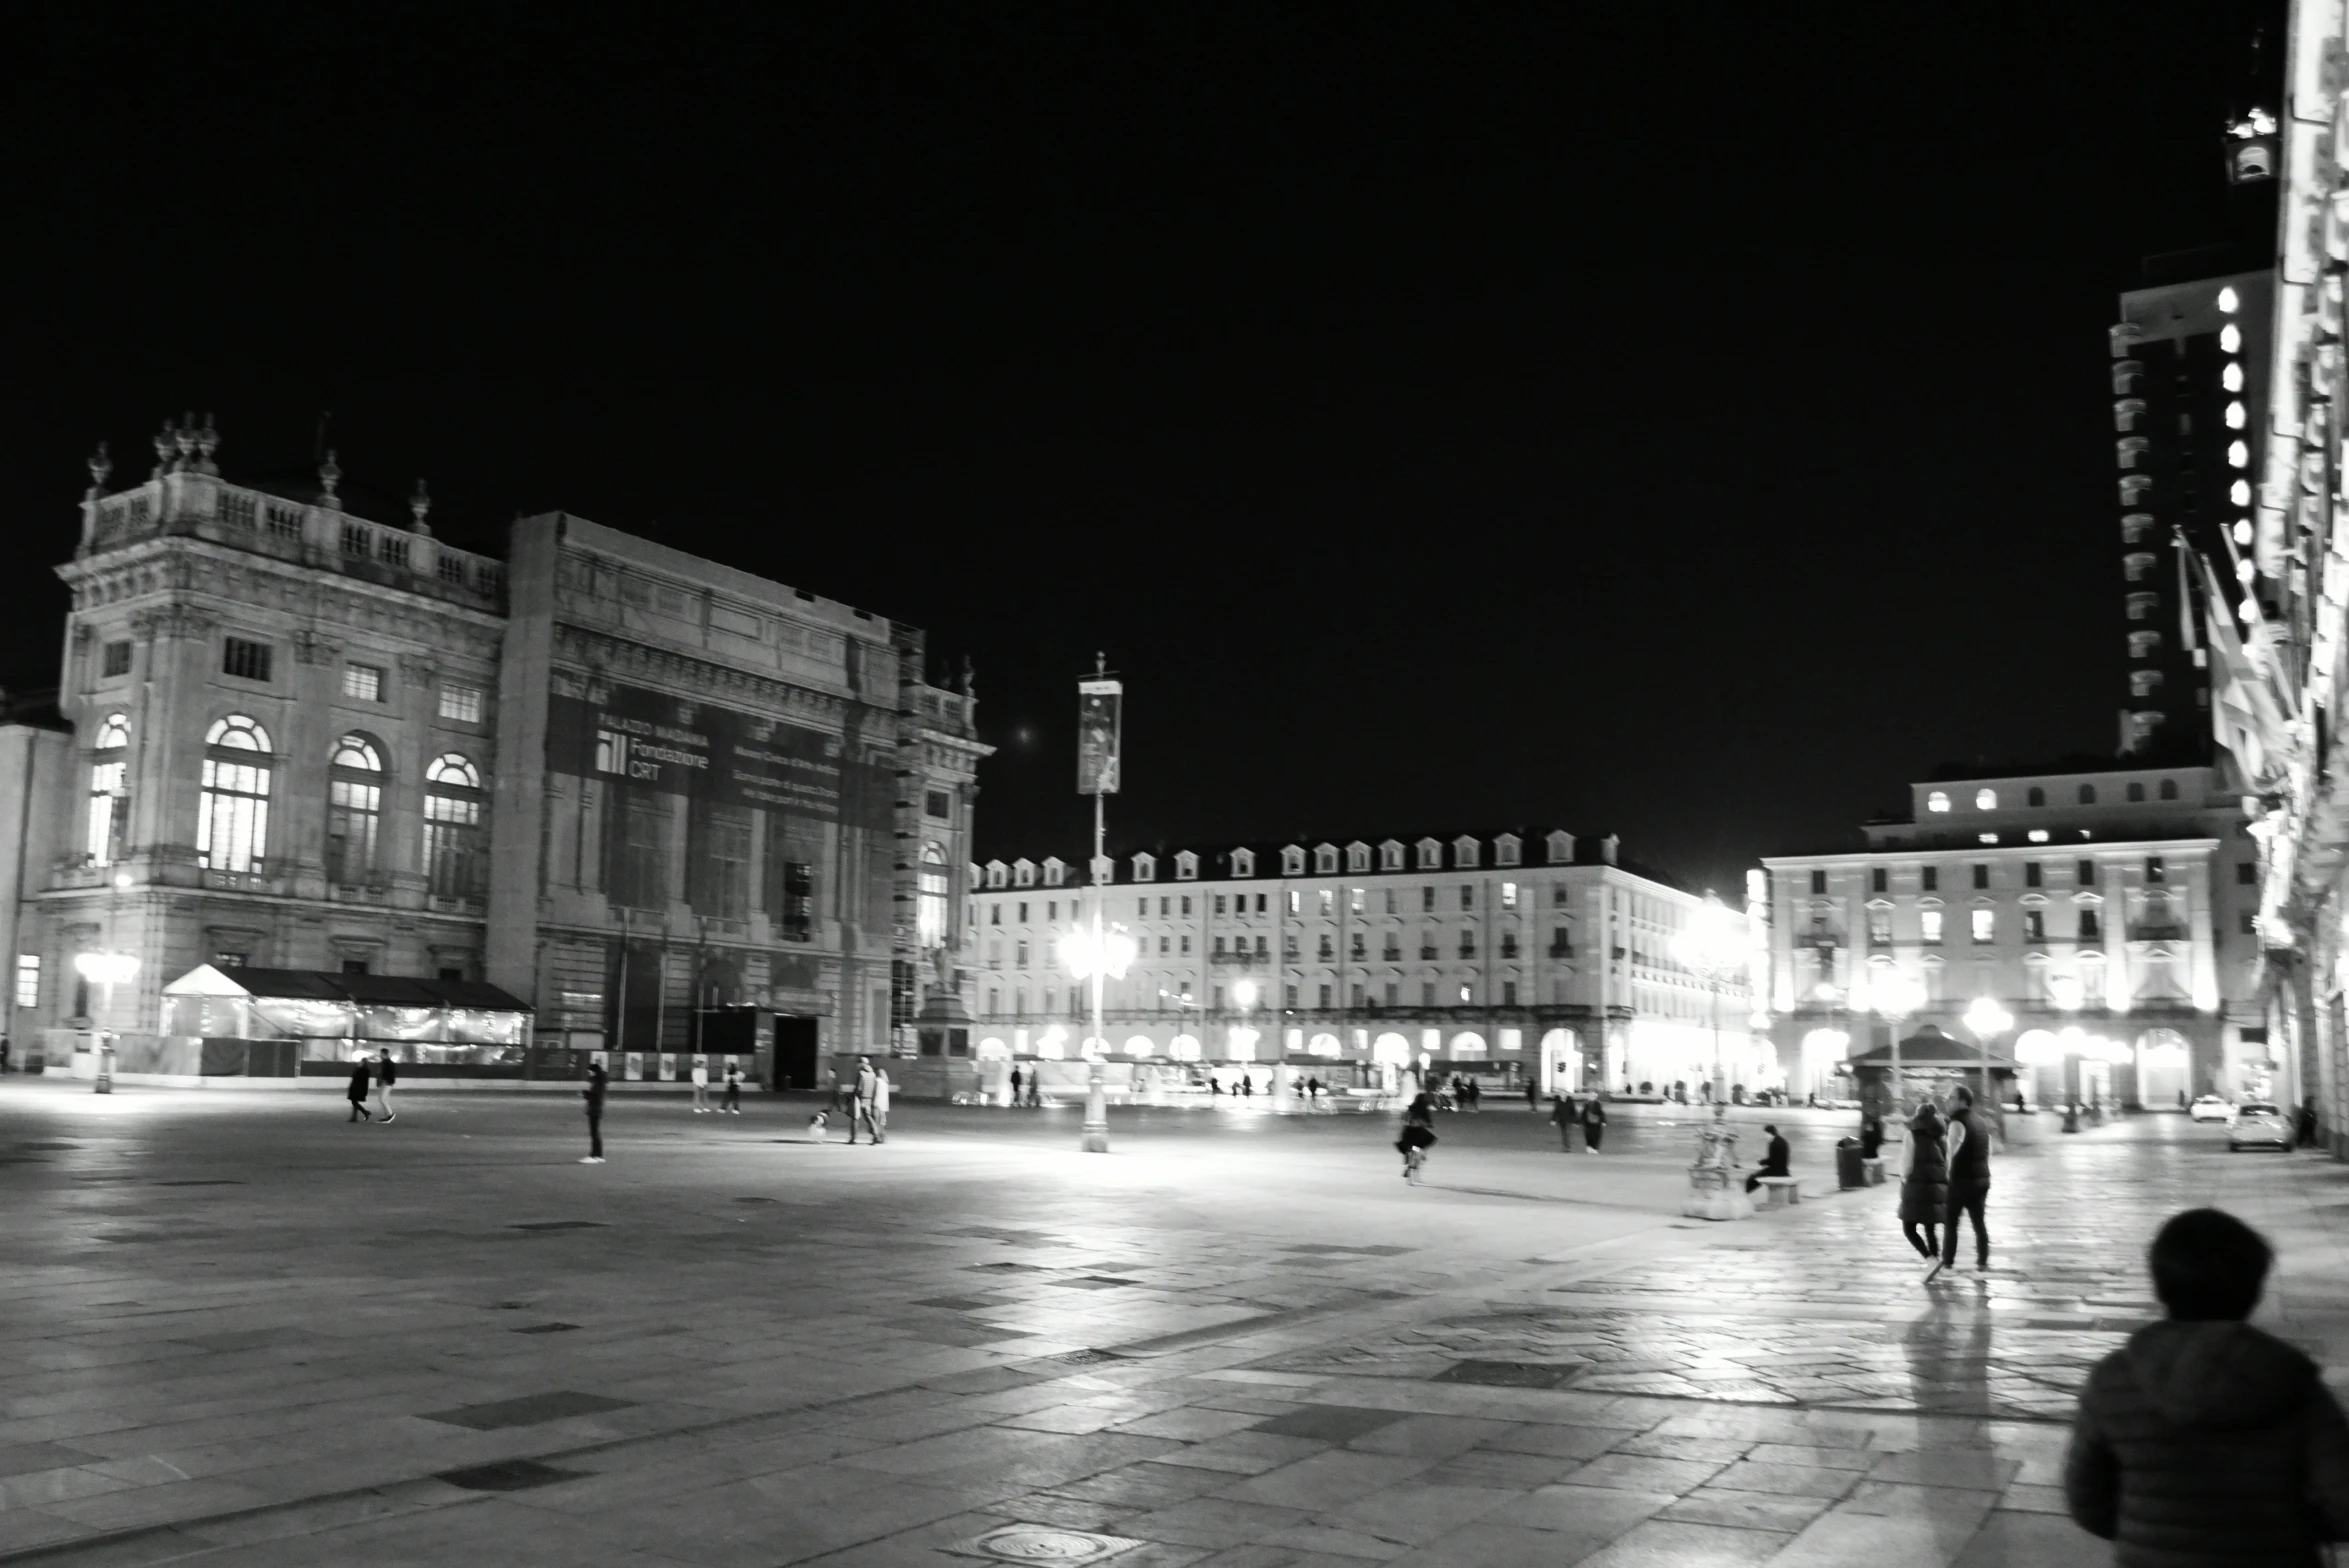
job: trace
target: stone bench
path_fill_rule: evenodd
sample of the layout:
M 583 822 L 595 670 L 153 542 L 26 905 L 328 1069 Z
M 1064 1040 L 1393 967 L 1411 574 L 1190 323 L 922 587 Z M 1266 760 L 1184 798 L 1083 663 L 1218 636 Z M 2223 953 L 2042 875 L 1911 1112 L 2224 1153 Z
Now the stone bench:
M 1879 1157 L 1862 1161 L 1863 1175 L 1863 1185 L 1870 1186 L 1886 1184 L 1885 1160 Z
M 1783 1208 L 1800 1203 L 1800 1192 L 1798 1179 L 1790 1176 L 1763 1176 L 1758 1179 L 1758 1190 L 1763 1199 L 1762 1206 L 1766 1208 Z

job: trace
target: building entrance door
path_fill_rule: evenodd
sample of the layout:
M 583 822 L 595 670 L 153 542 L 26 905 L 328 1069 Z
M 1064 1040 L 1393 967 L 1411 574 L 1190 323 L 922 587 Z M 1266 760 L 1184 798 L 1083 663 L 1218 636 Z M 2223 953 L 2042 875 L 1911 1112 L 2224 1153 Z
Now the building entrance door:
M 814 1089 L 817 1084 L 817 1022 L 815 1018 L 778 1015 L 774 1019 L 774 1048 L 772 1088 Z

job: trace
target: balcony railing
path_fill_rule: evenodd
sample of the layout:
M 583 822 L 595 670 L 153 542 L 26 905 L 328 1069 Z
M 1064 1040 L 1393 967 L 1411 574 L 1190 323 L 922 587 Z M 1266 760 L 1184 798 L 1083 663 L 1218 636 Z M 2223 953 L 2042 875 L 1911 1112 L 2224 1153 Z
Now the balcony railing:
M 2190 927 L 2179 923 L 2132 923 L 2129 928 L 2129 939 L 2133 941 L 2184 941 L 2190 939 Z

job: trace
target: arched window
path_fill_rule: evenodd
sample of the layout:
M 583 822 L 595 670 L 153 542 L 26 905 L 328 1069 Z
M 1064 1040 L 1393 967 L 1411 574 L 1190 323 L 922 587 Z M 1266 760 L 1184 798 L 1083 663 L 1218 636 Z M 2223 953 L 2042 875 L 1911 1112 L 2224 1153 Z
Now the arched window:
M 917 933 L 919 946 L 926 951 L 944 947 L 947 928 L 949 884 L 946 856 L 941 846 L 931 842 L 923 849 L 918 876 Z
M 427 769 L 425 808 L 425 863 L 432 895 L 451 898 L 475 896 L 480 890 L 481 860 L 479 849 L 482 797 L 479 775 L 473 765 L 459 754 L 449 753 L 436 758 Z
M 2158 791 L 2160 800 L 2176 800 L 2178 796 L 2178 788 L 2175 780 L 2171 778 L 2164 778 L 2159 782 Z
M 2028 790 L 2027 799 L 2028 805 L 2032 807 L 2044 807 L 2046 803 L 2046 795 L 2043 787 L 2033 786 Z
M 107 716 L 101 723 L 93 745 L 94 759 L 91 766 L 86 850 L 90 865 L 109 866 L 121 857 L 127 828 L 128 807 L 126 754 L 129 736 L 126 717 L 120 713 Z
M 2139 781 L 2131 781 L 2127 786 L 2127 798 L 2130 803 L 2139 803 L 2145 801 L 2145 792 L 2143 783 Z
M 249 716 L 232 715 L 215 722 L 208 731 L 202 775 L 197 851 L 201 867 L 244 874 L 261 871 L 266 853 L 272 766 L 270 739 L 263 728 Z
M 359 885 L 376 868 L 383 771 L 379 750 L 367 737 L 348 733 L 338 741 L 330 760 L 330 793 L 326 843 L 326 869 L 329 880 L 340 885 Z
M 2085 805 L 2097 803 L 2097 792 L 2094 785 L 2085 783 L 2078 786 L 2078 802 Z

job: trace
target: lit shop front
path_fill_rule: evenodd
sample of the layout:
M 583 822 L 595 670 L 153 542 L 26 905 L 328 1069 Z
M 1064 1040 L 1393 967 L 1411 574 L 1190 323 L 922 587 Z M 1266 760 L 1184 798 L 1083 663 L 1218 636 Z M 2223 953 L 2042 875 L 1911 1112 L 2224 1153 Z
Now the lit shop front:
M 171 1071 L 208 1077 L 345 1077 L 354 1062 L 388 1051 L 404 1079 L 488 1079 L 571 1075 L 568 1058 L 532 1073 L 530 1008 L 498 987 L 470 981 L 202 965 L 163 988 L 161 1032 L 165 1053 L 178 1059 Z

